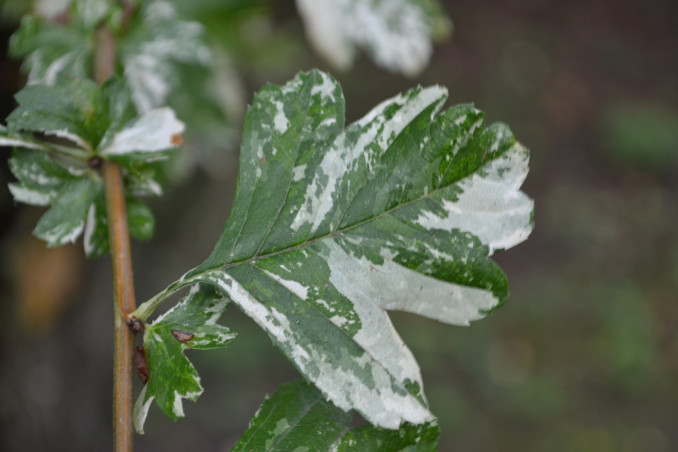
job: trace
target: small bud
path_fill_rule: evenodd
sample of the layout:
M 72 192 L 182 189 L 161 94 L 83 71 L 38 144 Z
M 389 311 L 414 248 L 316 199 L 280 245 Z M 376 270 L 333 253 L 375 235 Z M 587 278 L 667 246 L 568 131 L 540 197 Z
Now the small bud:
M 98 169 L 102 166 L 103 162 L 103 158 L 96 156 L 90 159 L 88 163 L 89 167 L 94 169 Z
M 143 322 L 139 319 L 135 317 L 131 317 L 128 322 L 128 326 L 131 331 L 136 334 L 142 331 L 143 331 L 144 326 Z

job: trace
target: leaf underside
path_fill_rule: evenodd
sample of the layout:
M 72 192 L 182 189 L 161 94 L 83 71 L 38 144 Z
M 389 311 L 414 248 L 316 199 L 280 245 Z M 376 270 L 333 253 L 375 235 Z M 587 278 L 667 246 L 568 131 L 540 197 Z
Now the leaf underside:
M 533 202 L 519 190 L 528 170 L 528 151 L 515 141 L 509 129 L 501 123 L 485 127 L 482 113 L 470 105 L 458 105 L 440 113 L 448 92 L 442 87 L 416 88 L 383 102 L 358 121 L 344 128 L 344 101 L 340 86 L 330 75 L 316 71 L 301 74 L 284 86 L 267 85 L 256 95 L 245 119 L 237 193 L 231 215 L 210 258 L 169 287 L 160 298 L 197 281 L 212 284 L 257 322 L 307 379 L 314 383 L 330 401 L 343 410 L 356 409 L 374 426 L 396 429 L 403 423 L 422 424 L 433 420 L 424 397 L 419 367 L 393 326 L 385 310 L 403 310 L 455 325 L 467 325 L 503 303 L 508 294 L 506 276 L 488 257 L 496 250 L 506 249 L 526 239 L 532 228 Z
M 435 422 L 419 425 L 405 424 L 398 430 L 385 430 L 368 425 L 352 428 L 348 428 L 352 420 L 352 415 L 343 411 L 325 400 L 321 392 L 313 386 L 301 380 L 297 380 L 280 386 L 274 394 L 266 398 L 252 420 L 247 430 L 231 450 L 235 452 L 262 451 L 273 452 L 301 450 L 316 451 L 354 451 L 393 452 L 405 450 L 412 452 L 422 452 L 437 451 L 439 428 Z

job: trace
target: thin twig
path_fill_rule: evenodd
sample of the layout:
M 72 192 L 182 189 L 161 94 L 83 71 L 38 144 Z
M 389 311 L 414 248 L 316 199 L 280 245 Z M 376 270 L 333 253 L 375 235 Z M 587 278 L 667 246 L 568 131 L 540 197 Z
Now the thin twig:
M 133 416 L 132 407 L 133 385 L 133 355 L 134 335 L 128 327 L 128 314 L 136 309 L 135 302 L 125 192 L 121 169 L 114 161 L 104 161 L 102 169 L 105 189 L 114 295 L 114 323 L 115 327 L 114 340 L 114 386 L 113 390 L 114 450 L 118 452 L 131 452 L 133 448 Z M 94 70 L 97 83 L 101 85 L 113 72 L 115 63 L 115 44 L 113 34 L 103 25 L 97 32 L 96 62 Z

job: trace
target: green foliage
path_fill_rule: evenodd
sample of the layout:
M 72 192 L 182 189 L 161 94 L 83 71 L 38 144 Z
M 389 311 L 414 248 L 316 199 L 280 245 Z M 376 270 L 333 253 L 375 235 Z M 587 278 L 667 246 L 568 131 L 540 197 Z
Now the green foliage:
M 124 76 L 135 106 L 140 113 L 165 105 L 169 94 L 180 83 L 176 76 L 175 62 L 202 65 L 208 64 L 209 50 L 202 41 L 202 27 L 199 23 L 180 20 L 169 3 L 162 1 L 145 1 L 131 23 L 121 23 L 122 5 L 108 0 L 75 0 L 69 12 L 69 20 L 64 24 L 54 24 L 37 17 L 27 16 L 23 19 L 21 27 L 12 37 L 10 52 L 14 57 L 26 57 L 24 67 L 28 74 L 28 85 L 39 84 L 52 85 L 75 78 L 82 80 L 89 78 L 94 59 L 95 39 L 94 28 L 104 20 L 118 32 L 118 61 L 124 68 Z
M 108 159 L 118 161 L 126 172 L 130 231 L 133 236 L 143 240 L 153 235 L 154 221 L 150 210 L 133 196 L 159 193 L 158 186 L 149 170 L 153 162 L 167 157 L 167 152 L 178 144 L 184 127 L 171 109 L 165 107 L 152 110 L 136 118 L 135 111 L 125 87 L 118 78 L 110 78 L 100 89 L 90 80 L 71 79 L 54 86 L 30 85 L 15 95 L 19 105 L 7 119 L 8 127 L 0 128 L 0 145 L 10 145 L 28 148 L 15 151 L 9 166 L 19 182 L 9 185 L 16 201 L 52 207 L 41 219 L 33 233 L 52 247 L 75 241 L 84 232 L 84 249 L 90 258 L 108 253 L 108 232 L 102 180 L 98 172 L 96 159 Z M 50 137 L 58 137 L 58 142 Z
M 223 347 L 236 336 L 229 329 L 215 323 L 227 308 L 228 302 L 216 290 L 206 285 L 195 285 L 187 296 L 180 301 L 175 307 L 146 326 L 144 333 L 144 349 L 150 372 L 148 380 L 141 393 L 135 406 L 135 423 L 138 431 L 143 434 L 143 423 L 151 403 L 155 399 L 159 407 L 170 417 L 175 420 L 184 416 L 181 398 L 186 398 L 195 401 L 203 391 L 197 371 L 183 353 L 188 349 L 207 349 Z
M 311 385 L 301 380 L 297 380 L 280 386 L 274 394 L 266 398 L 244 434 L 232 449 L 233 452 L 262 451 L 293 451 L 302 446 L 310 450 L 393 452 L 406 450 L 412 452 L 427 452 L 437 450 L 439 430 L 435 422 L 418 425 L 405 424 L 397 430 L 390 430 L 378 428 L 368 425 L 350 428 L 352 416 L 326 401 L 321 392 Z
M 296 366 L 330 400 L 342 410 L 356 409 L 375 426 L 396 429 L 403 423 L 423 424 L 433 419 L 424 398 L 419 367 L 390 322 L 386 310 L 405 310 L 452 324 L 467 325 L 503 303 L 507 295 L 506 277 L 488 257 L 497 250 L 510 247 L 524 240 L 531 230 L 533 202 L 518 190 L 527 172 L 528 153 L 503 125 L 483 126 L 483 114 L 469 105 L 458 105 L 438 114 L 447 96 L 442 87 L 416 88 L 381 103 L 362 119 L 344 128 L 344 98 L 337 82 L 325 73 L 314 71 L 300 75 L 282 87 L 267 85 L 255 98 L 245 121 L 238 187 L 232 213 L 210 258 L 137 310 L 136 315 L 145 319 L 162 299 L 184 286 L 198 282 L 212 284 L 254 319 Z
M 442 110 L 448 91 L 440 86 L 417 87 L 383 102 L 357 122 L 345 126 L 343 94 L 338 82 L 323 71 L 302 73 L 283 86 L 266 85 L 255 97 L 245 119 L 236 200 L 225 228 L 209 259 L 132 313 L 145 323 L 159 303 L 180 289 L 191 285 L 191 291 L 173 308 L 145 326 L 139 371 L 145 384 L 135 404 L 135 426 L 140 433 L 153 400 L 173 420 L 184 416 L 182 399 L 196 400 L 203 391 L 198 373 L 183 352 L 225 346 L 236 334 L 216 323 L 231 301 L 259 324 L 312 385 L 301 381 L 284 385 L 263 405 L 235 450 L 294 450 L 300 446 L 315 450 L 435 451 L 440 431 L 426 401 L 419 366 L 390 321 L 387 310 L 404 310 L 451 324 L 468 325 L 502 304 L 508 296 L 506 276 L 489 256 L 524 241 L 532 229 L 533 202 L 519 190 L 528 170 L 529 153 L 503 124 L 484 125 L 484 114 L 467 103 Z M 16 146 L 10 166 L 18 181 L 9 185 L 16 201 L 50 207 L 33 231 L 51 247 L 75 241 L 84 232 L 84 248 L 89 257 L 108 253 L 108 219 L 99 167 L 111 160 L 123 168 L 130 234 L 148 240 L 154 229 L 153 213 L 136 197 L 160 193 L 156 168 L 182 140 L 184 125 L 165 103 L 181 79 L 175 63 L 206 67 L 211 53 L 203 43 L 201 25 L 179 19 L 171 5 L 163 1 L 119 3 L 102 0 L 73 0 L 59 25 L 34 17 L 25 18 L 11 45 L 12 55 L 24 56 L 29 85 L 15 96 L 19 105 L 0 129 L 0 145 Z M 436 0 L 402 0 L 390 4 L 368 0 L 310 2 L 298 0 L 311 37 L 322 52 L 339 49 L 334 62 L 345 67 L 353 59 L 354 45 L 363 46 L 380 65 L 412 76 L 423 68 L 431 50 L 431 39 L 447 33 L 449 25 Z M 117 73 L 100 87 L 88 78 L 95 58 L 96 28 L 104 23 L 116 36 Z M 349 429 L 353 409 L 361 413 L 371 425 Z M 346 16 L 338 21 L 326 12 L 336 11 Z

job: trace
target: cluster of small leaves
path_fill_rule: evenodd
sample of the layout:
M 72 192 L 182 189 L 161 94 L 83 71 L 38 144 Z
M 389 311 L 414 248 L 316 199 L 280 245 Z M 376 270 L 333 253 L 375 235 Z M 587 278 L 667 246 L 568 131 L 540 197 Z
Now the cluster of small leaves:
M 28 74 L 28 84 L 54 85 L 61 80 L 90 78 L 94 59 L 96 27 L 103 23 L 116 32 L 118 62 L 124 69 L 123 75 L 131 92 L 133 101 L 140 114 L 165 104 L 172 87 L 177 85 L 174 67 L 176 62 L 200 65 L 208 65 L 210 51 L 202 41 L 202 27 L 199 23 L 180 20 L 172 5 L 165 1 L 149 1 L 137 6 L 138 1 L 112 2 L 108 0 L 72 0 L 70 7 L 60 14 L 66 18 L 58 22 L 30 15 L 24 17 L 20 28 L 13 36 L 10 43 L 10 55 L 24 59 L 24 68 Z
M 25 57 L 24 67 L 28 74 L 28 86 L 16 95 L 19 106 L 7 119 L 7 127 L 0 126 L 0 145 L 16 147 L 9 166 L 19 181 L 9 185 L 16 202 L 52 207 L 40 220 L 34 233 L 52 247 L 74 242 L 84 231 L 84 249 L 88 257 L 102 256 L 108 252 L 108 231 L 102 179 L 98 171 L 104 160 L 116 161 L 122 166 L 124 173 L 130 233 L 140 240 L 151 238 L 154 227 L 153 213 L 137 197 L 162 194 L 157 178 L 159 170 L 158 162 L 167 158 L 170 151 L 182 142 L 183 123 L 177 119 L 172 109 L 162 105 L 175 81 L 172 77 L 172 60 L 205 64 L 210 53 L 200 40 L 201 29 L 198 23 L 179 21 L 169 3 L 161 1 L 147 2 L 142 7 L 131 1 L 113 2 L 105 0 L 73 0 L 57 18 L 25 17 L 20 28 L 12 38 L 10 52 L 17 57 Z M 104 23 L 117 33 L 119 66 L 124 72 L 111 78 L 100 88 L 91 80 L 94 56 L 96 28 Z
M 209 349 L 223 347 L 234 338 L 235 334 L 227 328 L 215 323 L 228 306 L 228 301 L 213 287 L 199 283 L 173 308 L 146 326 L 144 333 L 144 347 L 149 370 L 148 380 L 137 400 L 135 407 L 135 420 L 137 432 L 143 433 L 143 422 L 151 403 L 155 399 L 159 407 L 171 418 L 175 420 L 184 416 L 181 398 L 185 398 L 195 401 L 203 391 L 197 371 L 183 353 L 186 349 Z

